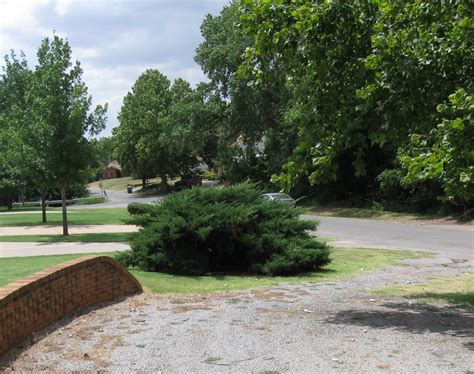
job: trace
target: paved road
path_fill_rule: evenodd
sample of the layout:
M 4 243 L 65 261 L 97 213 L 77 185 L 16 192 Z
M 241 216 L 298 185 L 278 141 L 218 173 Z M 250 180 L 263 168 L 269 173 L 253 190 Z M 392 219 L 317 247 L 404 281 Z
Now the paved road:
M 316 219 L 321 222 L 317 232 L 322 236 L 338 239 L 331 244 L 355 247 L 359 246 L 364 247 L 399 249 L 426 250 L 441 253 L 446 257 L 459 258 L 474 260 L 474 228 L 462 225 L 420 224 L 413 222 L 403 223 L 399 222 L 349 218 L 312 216 L 304 215 L 303 219 Z
M 108 202 L 99 204 L 87 205 L 73 205 L 68 208 L 69 210 L 80 209 L 88 209 L 111 208 L 125 208 L 131 203 L 136 202 L 145 203 L 149 203 L 156 202 L 162 200 L 164 196 L 145 196 L 134 194 L 129 194 L 125 191 L 121 191 L 107 190 Z M 101 194 L 99 190 L 90 190 L 92 196 Z
M 105 190 L 108 198 L 108 202 L 102 204 L 84 205 L 73 205 L 67 209 L 83 209 L 106 208 L 126 208 L 128 204 L 136 202 L 141 203 L 151 203 L 163 200 L 167 195 L 157 195 L 151 196 L 135 194 L 129 194 L 124 190 Z M 203 187 L 211 187 L 217 183 L 214 181 L 205 180 L 203 183 Z M 95 195 L 100 196 L 101 194 L 100 189 L 88 189 L 93 197 Z
M 87 253 L 113 252 L 116 251 L 124 251 L 130 248 L 128 244 L 122 243 L 49 243 L 27 242 L 20 242 L 18 243 L 10 242 L 0 243 L 0 258 L 13 257 L 24 257 L 44 255 L 72 254 Z

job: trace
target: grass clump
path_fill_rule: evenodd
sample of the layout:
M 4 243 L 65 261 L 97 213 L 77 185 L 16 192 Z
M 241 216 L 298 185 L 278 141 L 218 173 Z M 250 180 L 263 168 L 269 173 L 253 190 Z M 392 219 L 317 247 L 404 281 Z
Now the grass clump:
M 290 275 L 318 270 L 329 263 L 329 247 L 323 242 L 313 239 L 306 230 L 316 230 L 316 222 L 299 220 L 302 211 L 281 203 L 264 201 L 258 198 L 261 192 L 255 184 L 244 183 L 223 189 L 206 189 L 196 188 L 174 194 L 159 204 L 141 206 L 136 204 L 129 206 L 129 211 L 133 216 L 132 223 L 142 227 L 141 231 L 131 242 L 132 251 L 123 254 L 118 258 L 123 264 L 147 271 L 155 271 L 179 274 L 200 275 L 208 273 L 247 273 L 271 275 Z
M 378 294 L 389 295 L 399 295 L 408 298 L 415 299 L 422 303 L 435 304 L 453 304 L 468 307 L 474 307 L 474 273 L 466 273 L 455 276 L 449 277 L 441 277 L 433 278 L 430 282 L 422 284 L 409 284 L 387 287 L 374 292 Z

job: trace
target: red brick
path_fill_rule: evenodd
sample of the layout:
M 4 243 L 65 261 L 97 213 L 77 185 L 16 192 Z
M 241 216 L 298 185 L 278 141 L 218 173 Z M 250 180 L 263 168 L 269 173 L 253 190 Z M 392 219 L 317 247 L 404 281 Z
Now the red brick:
M 124 268 L 114 260 L 109 257 L 100 257 L 88 256 L 67 262 L 45 270 L 12 284 L 0 288 L 0 356 L 34 332 L 61 318 L 76 308 L 91 305 L 140 292 L 142 288 L 138 281 Z

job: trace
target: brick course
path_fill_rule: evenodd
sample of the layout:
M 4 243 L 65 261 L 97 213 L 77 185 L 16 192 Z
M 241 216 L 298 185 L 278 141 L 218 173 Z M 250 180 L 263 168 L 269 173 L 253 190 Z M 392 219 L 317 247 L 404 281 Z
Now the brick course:
M 0 288 L 0 356 L 5 353 L 12 347 L 36 331 L 59 319 L 77 308 L 85 307 L 102 302 L 137 293 L 143 291 L 140 283 L 123 267 L 110 257 L 100 256 L 89 256 L 70 261 L 44 270 L 24 279 Z

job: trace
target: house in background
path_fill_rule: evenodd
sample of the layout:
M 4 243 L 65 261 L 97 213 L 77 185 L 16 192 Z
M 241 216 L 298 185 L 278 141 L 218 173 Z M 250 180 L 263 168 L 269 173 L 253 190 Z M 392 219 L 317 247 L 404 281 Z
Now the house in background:
M 109 179 L 120 178 L 122 175 L 122 171 L 120 166 L 117 161 L 112 161 L 107 167 L 101 174 L 102 179 Z

